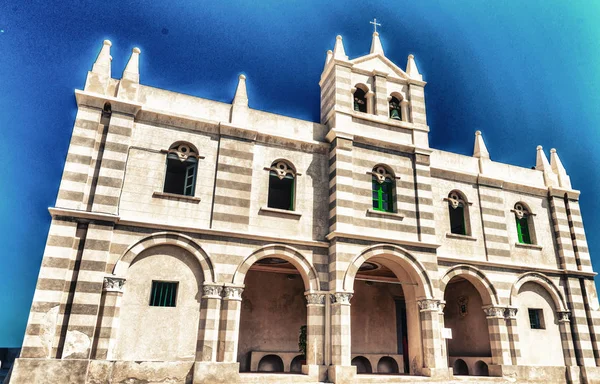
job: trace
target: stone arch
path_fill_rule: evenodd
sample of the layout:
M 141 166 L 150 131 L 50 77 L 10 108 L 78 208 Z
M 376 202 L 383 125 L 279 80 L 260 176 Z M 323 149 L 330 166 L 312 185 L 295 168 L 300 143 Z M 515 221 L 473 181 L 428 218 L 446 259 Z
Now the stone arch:
M 433 284 L 422 264 L 411 254 L 399 246 L 387 244 L 377 244 L 363 250 L 349 265 L 344 277 L 343 284 L 344 291 L 352 291 L 356 275 L 361 265 L 366 261 L 373 257 L 378 257 L 387 258 L 391 261 L 396 263 L 402 266 L 417 285 L 417 297 L 433 299 Z
M 484 305 L 498 305 L 499 301 L 497 292 L 490 280 L 485 275 L 485 274 L 475 267 L 468 265 L 462 264 L 453 267 L 449 269 L 440 281 L 440 291 L 442 296 L 443 296 L 447 285 L 451 279 L 457 276 L 463 277 L 475 287 L 479 293 L 482 299 Z
M 513 306 L 517 306 L 518 297 L 517 297 L 520 289 L 526 282 L 533 282 L 543 287 L 550 295 L 554 303 L 556 312 L 566 312 L 568 311 L 565 299 L 560 291 L 556 286 L 549 278 L 542 274 L 537 272 L 528 272 L 519 276 L 511 288 L 510 305 Z
M 391 99 L 393 97 L 394 97 L 400 102 L 404 100 L 406 98 L 402 95 L 403 94 L 397 91 L 395 91 L 391 93 L 388 98 Z
M 244 282 L 246 274 L 252 265 L 256 262 L 262 259 L 272 257 L 280 258 L 289 262 L 294 265 L 301 275 L 305 285 L 305 289 L 309 291 L 320 291 L 320 284 L 316 270 L 306 258 L 296 249 L 288 245 L 274 244 L 269 244 L 258 249 L 249 256 L 239 265 L 234 274 L 232 279 L 232 283 L 241 286 Z
M 140 254 L 145 250 L 160 245 L 172 245 L 182 248 L 195 256 L 201 267 L 204 279 L 204 283 L 214 283 L 216 280 L 213 265 L 208 254 L 191 238 L 182 234 L 167 232 L 157 232 L 139 241 L 127 249 L 125 253 L 118 260 L 113 269 L 113 275 L 121 277 L 125 277 L 127 271 L 130 265 L 135 259 Z

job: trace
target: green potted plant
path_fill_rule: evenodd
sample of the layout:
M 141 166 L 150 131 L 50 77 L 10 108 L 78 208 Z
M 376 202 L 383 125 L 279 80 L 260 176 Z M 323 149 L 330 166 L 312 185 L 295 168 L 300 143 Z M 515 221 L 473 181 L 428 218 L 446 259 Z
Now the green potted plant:
M 301 352 L 304 358 L 301 362 L 302 366 L 306 364 L 307 348 L 307 326 L 305 325 L 300 326 L 298 344 L 299 348 L 299 352 Z

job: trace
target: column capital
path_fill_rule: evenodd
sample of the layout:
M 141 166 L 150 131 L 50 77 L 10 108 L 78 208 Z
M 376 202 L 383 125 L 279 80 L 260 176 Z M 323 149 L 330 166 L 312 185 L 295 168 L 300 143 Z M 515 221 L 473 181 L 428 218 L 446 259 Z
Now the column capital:
M 557 311 L 558 318 L 558 322 L 570 322 L 570 311 Z
M 417 301 L 418 306 L 421 312 L 430 311 L 440 311 L 441 309 L 441 305 L 440 307 L 441 302 L 440 300 L 432 299 L 423 299 Z
M 110 276 L 106 276 L 104 277 L 103 286 L 103 291 L 106 292 L 112 292 L 123 293 L 124 287 L 124 285 L 126 280 L 127 279 L 118 277 Z
M 504 311 L 504 317 L 507 319 L 516 319 L 517 314 L 518 312 L 518 308 L 514 307 L 506 307 Z
M 221 299 L 222 294 L 223 290 L 223 286 L 221 284 L 209 283 L 205 283 L 202 288 L 202 298 L 210 298 Z
M 506 308 L 502 307 L 494 306 L 487 306 L 482 308 L 488 318 L 503 318 L 505 317 L 504 313 Z
M 307 303 L 307 305 L 325 305 L 325 296 L 326 296 L 325 292 L 314 292 L 308 291 L 304 293 Z
M 330 295 L 331 303 L 331 304 L 335 304 L 350 305 L 350 301 L 353 295 L 353 293 L 349 292 L 336 292 Z
M 242 286 L 232 285 L 225 285 L 223 288 L 222 294 L 223 300 L 243 301 L 242 300 L 242 293 L 244 288 L 243 284 Z

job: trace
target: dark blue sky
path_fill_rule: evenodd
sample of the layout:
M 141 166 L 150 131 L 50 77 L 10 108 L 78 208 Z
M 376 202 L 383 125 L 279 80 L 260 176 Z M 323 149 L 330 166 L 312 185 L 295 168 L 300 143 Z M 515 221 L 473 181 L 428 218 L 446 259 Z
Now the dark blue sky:
M 0 169 L 0 347 L 21 345 L 50 220 L 47 207 L 54 204 L 76 112 L 73 89 L 81 89 L 104 38 L 112 40 L 113 77 L 120 77 L 133 46 L 141 47 L 141 82 L 148 85 L 226 102 L 232 100 L 238 73 L 246 73 L 251 107 L 317 122 L 319 114 L 319 79 L 327 50 L 333 47 L 337 33 L 343 36 L 347 54 L 352 58 L 369 52 L 372 28 L 368 21 L 375 17 L 384 25 L 379 29 L 387 57 L 404 69 L 408 53 L 413 53 L 426 82 L 426 97 L 431 147 L 471 155 L 475 130 L 482 130 L 493 160 L 529 167 L 535 164 L 536 145 L 541 144 L 547 150 L 556 147 L 576 189 L 580 189 L 582 210 L 595 268 L 600 268 L 599 256 L 600 202 L 594 194 L 600 189 L 599 162 L 600 90 L 600 2 L 558 1 L 484 1 L 480 0 L 436 1 L 321 2 L 245 1 L 76 1 L 0 0 L 0 154 L 3 165 Z

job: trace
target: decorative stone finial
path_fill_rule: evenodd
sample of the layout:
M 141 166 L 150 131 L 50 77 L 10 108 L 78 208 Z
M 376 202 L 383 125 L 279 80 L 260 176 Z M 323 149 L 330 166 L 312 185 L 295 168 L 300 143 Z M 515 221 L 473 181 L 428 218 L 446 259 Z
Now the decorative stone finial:
M 489 152 L 483 139 L 481 131 L 477 130 L 475 133 L 475 141 L 474 146 L 473 157 L 487 159 L 491 158 L 490 157 Z
M 248 121 L 249 111 L 248 102 L 248 98 L 246 84 L 246 77 L 243 73 L 238 76 L 238 83 L 236 91 L 233 100 L 231 110 L 231 114 L 230 118 L 231 123 L 240 126 L 246 126 Z
M 551 168 L 554 173 L 558 176 L 559 186 L 563 188 L 567 188 L 571 189 L 571 185 L 570 178 L 567 173 L 557 153 L 556 149 L 552 148 L 550 152 L 551 152 Z
M 110 48 L 113 44 L 108 40 L 104 40 L 103 45 L 99 54 L 92 68 L 92 72 L 102 75 L 108 76 L 110 79 L 111 73 L 111 62 L 112 58 L 110 54 Z
M 233 100 L 233 104 L 237 105 L 241 105 L 248 106 L 248 99 L 246 85 L 246 77 L 244 74 L 240 74 L 238 78 L 238 83 L 235 95 Z
M 333 52 L 333 56 L 335 59 L 344 60 L 348 60 L 348 56 L 345 53 L 345 51 L 341 35 L 336 36 L 336 41 Z
M 378 32 L 374 32 L 373 34 L 371 47 L 370 49 L 370 53 L 379 53 L 383 55 L 384 55 L 384 53 L 382 45 L 379 37 L 379 33 Z
M 410 54 L 409 54 L 406 68 L 406 72 L 409 76 L 411 78 L 417 80 L 422 81 L 422 76 L 419 72 L 416 63 L 414 59 L 414 55 Z
M 536 158 L 536 164 L 535 168 L 536 170 L 545 171 L 549 171 L 550 169 L 550 165 L 541 145 L 538 145 L 536 148 L 537 153 Z
M 141 50 L 136 47 L 132 49 L 132 53 L 123 73 L 123 78 L 134 82 L 139 84 L 139 57 Z

